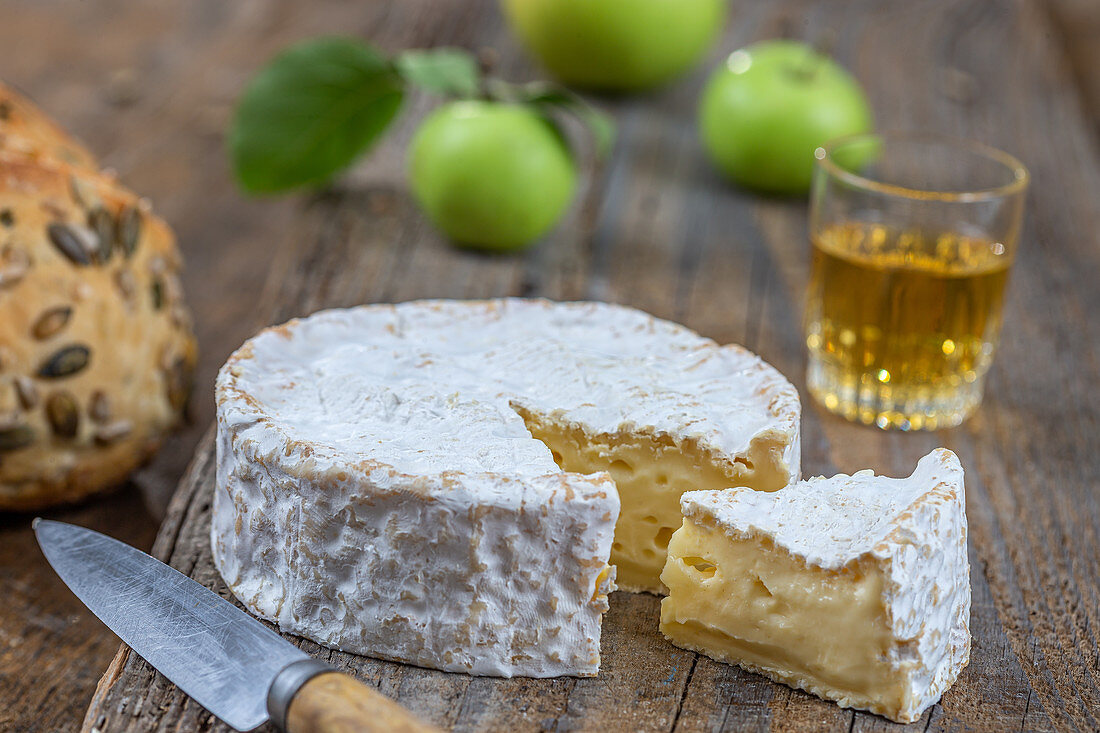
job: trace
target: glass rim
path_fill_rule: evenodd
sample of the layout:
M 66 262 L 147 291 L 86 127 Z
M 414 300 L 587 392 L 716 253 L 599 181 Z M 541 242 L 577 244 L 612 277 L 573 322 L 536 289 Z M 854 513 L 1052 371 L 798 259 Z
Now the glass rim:
M 1014 156 L 995 147 L 975 141 L 942 134 L 887 131 L 883 132 L 861 133 L 835 138 L 816 148 L 814 154 L 816 166 L 844 182 L 872 191 L 917 200 L 967 203 L 985 201 L 1012 196 L 1025 190 L 1030 180 L 1030 174 L 1026 166 Z M 862 140 L 878 139 L 884 143 L 901 142 L 942 145 L 964 150 L 1002 164 L 1011 173 L 1013 180 L 997 186 L 957 191 L 947 191 L 918 188 L 883 182 L 851 171 L 838 164 L 833 158 L 837 148 Z

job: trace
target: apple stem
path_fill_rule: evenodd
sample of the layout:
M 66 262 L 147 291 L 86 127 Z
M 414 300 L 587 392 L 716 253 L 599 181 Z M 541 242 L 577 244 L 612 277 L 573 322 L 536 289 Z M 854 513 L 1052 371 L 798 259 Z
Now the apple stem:
M 815 63 L 816 53 L 813 48 L 807 48 L 802 64 L 795 67 L 791 70 L 792 75 L 801 82 L 808 82 L 817 74 L 817 66 Z
M 480 71 L 483 76 L 491 76 L 499 60 L 499 54 L 495 48 L 486 46 L 478 49 L 476 56 L 477 61 Z
M 495 48 L 489 47 L 482 47 L 477 50 L 476 59 L 479 72 L 478 76 L 479 98 L 485 101 L 493 101 L 495 96 L 492 87 L 492 73 L 499 59 L 499 55 Z
M 793 70 L 793 75 L 801 81 L 809 81 L 816 75 L 819 67 L 815 60 L 820 56 L 831 57 L 837 41 L 837 34 L 834 28 L 824 28 L 819 32 L 814 40 L 806 50 L 802 64 Z
M 827 27 L 822 29 L 812 44 L 812 46 L 816 53 L 823 56 L 832 57 L 838 40 L 838 34 L 835 28 Z

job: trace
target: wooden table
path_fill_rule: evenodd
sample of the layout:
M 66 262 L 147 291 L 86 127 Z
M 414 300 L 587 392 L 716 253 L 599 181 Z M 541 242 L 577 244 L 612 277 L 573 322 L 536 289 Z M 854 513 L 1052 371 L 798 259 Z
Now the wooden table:
M 398 130 L 337 189 L 316 198 L 247 202 L 230 185 L 221 140 L 234 98 L 251 71 L 287 41 L 324 32 L 358 33 L 389 49 L 446 44 L 497 49 L 501 73 L 516 80 L 538 75 L 503 27 L 492 1 L 416 0 L 371 3 L 186 0 L 156 2 L 17 0 L 6 5 L 0 35 L 0 76 L 28 91 L 154 202 L 177 230 L 189 264 L 186 284 L 204 351 L 194 421 L 132 484 L 105 501 L 49 515 L 85 524 L 148 548 L 167 498 L 210 420 L 212 375 L 229 351 L 259 326 L 324 307 L 425 297 L 543 296 L 561 299 L 599 298 L 630 304 L 757 351 L 805 391 L 799 315 L 808 259 L 804 201 L 760 199 L 723 185 L 701 157 L 692 115 L 705 68 L 653 95 L 602 102 L 619 120 L 621 138 L 612 159 L 592 169 L 567 221 L 540 245 L 523 256 L 492 258 L 451 250 L 424 222 L 409 199 L 401 172 L 404 144 L 431 100 L 413 99 Z M 866 84 L 882 127 L 931 130 L 984 140 L 1021 156 L 1034 175 L 1024 242 L 1010 291 L 1004 338 L 981 412 L 963 428 L 932 434 L 879 433 L 828 417 L 806 398 L 803 467 L 807 475 L 872 467 L 898 476 L 909 472 L 916 458 L 941 443 L 958 452 L 966 468 L 974 603 L 972 663 L 952 690 L 918 725 L 932 729 L 1038 730 L 1100 727 L 1100 499 L 1096 433 L 1100 417 L 1100 288 L 1100 149 L 1082 101 L 1097 110 L 1096 38 L 1081 31 L 1097 14 L 1086 1 L 1061 0 L 1053 14 L 1037 2 L 969 0 L 735 3 L 726 36 L 705 67 L 733 48 L 791 27 L 809 37 L 825 26 L 837 29 L 836 56 Z M 890 728 L 883 719 L 841 709 L 666 644 L 654 630 L 658 600 L 647 595 L 616 594 L 604 630 L 604 670 L 597 679 L 537 681 L 468 678 L 332 653 L 306 642 L 304 648 L 353 671 L 432 720 L 459 729 L 723 729 Z M 118 644 L 62 587 L 36 552 L 26 515 L 0 519 L 0 579 L 7 594 L 0 614 L 0 730 L 71 730 L 81 721 L 96 678 Z M 88 731 L 226 729 L 124 649 L 110 665 L 85 720 Z M 154 553 L 225 594 L 211 566 L 204 536 L 211 482 L 210 443 L 202 441 L 157 537 Z

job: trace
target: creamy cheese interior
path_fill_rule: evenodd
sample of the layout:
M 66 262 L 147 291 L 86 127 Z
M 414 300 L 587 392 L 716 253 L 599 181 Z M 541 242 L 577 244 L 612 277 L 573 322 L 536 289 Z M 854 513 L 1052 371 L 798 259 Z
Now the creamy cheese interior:
M 660 631 L 675 644 L 736 665 L 840 703 L 886 714 L 902 709 L 908 689 L 904 670 L 890 664 L 893 642 L 883 601 L 883 574 L 872 562 L 854 563 L 836 572 L 809 567 L 769 541 L 732 538 L 720 530 L 698 525 L 688 517 L 672 538 L 668 550 L 669 560 L 661 576 L 670 593 L 662 602 Z
M 789 481 L 789 473 L 783 462 L 784 440 L 754 440 L 745 456 L 737 456 L 733 462 L 718 459 L 700 448 L 693 440 L 677 444 L 668 437 L 645 432 L 626 432 L 592 436 L 579 428 L 517 408 L 531 434 L 549 448 L 558 466 L 565 471 L 586 474 L 608 471 L 617 486 L 621 504 L 610 561 L 617 569 L 616 584 L 624 590 L 663 593 L 666 587 L 660 580 L 670 539 L 681 523 L 680 496 L 687 491 L 741 486 L 766 491 L 778 490 Z

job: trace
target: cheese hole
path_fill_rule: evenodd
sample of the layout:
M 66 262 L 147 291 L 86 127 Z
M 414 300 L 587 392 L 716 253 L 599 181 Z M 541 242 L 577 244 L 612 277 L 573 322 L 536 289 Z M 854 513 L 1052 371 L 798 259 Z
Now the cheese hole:
M 710 578 L 714 576 L 717 570 L 716 565 L 701 557 L 689 556 L 681 559 L 685 564 L 706 578 Z
M 659 485 L 667 485 L 669 480 L 667 475 L 663 473 L 659 473 L 656 477 L 656 483 Z
M 658 518 L 652 515 L 648 515 L 642 518 L 642 522 L 653 524 L 658 524 Z
M 557 451 L 552 451 L 552 455 L 553 459 L 557 465 L 561 468 L 563 463 L 563 458 L 561 454 Z
M 764 582 L 758 577 L 754 575 L 752 583 L 754 592 L 757 596 L 770 598 L 773 595 Z
M 628 463 L 620 459 L 616 459 L 609 464 L 609 471 L 614 474 L 618 473 L 619 474 L 629 475 L 633 473 L 633 467 Z
M 618 542 L 614 542 L 612 546 L 612 549 L 618 552 L 621 552 L 623 548 L 622 544 Z
M 654 549 L 650 548 L 645 548 L 642 553 L 645 558 L 651 559 L 656 557 L 657 553 Z
M 735 457 L 734 462 L 744 465 L 746 469 L 750 471 L 754 470 L 754 466 L 753 462 L 743 457 Z
M 667 549 L 671 537 L 675 530 L 670 527 L 661 527 L 658 532 L 655 538 L 655 544 L 662 549 Z

